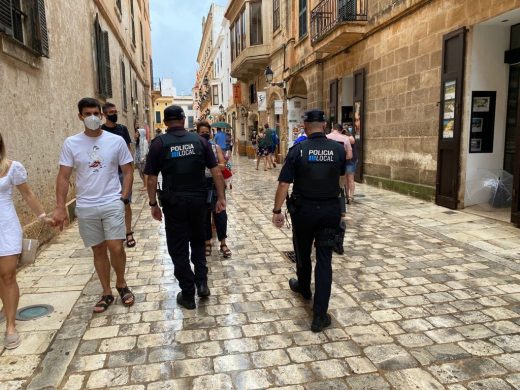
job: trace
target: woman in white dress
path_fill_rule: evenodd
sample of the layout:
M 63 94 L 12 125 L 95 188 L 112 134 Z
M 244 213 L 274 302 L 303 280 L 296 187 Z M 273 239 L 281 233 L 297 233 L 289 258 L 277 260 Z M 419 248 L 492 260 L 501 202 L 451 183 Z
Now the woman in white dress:
M 16 278 L 17 263 L 22 250 L 22 229 L 12 200 L 13 188 L 16 186 L 25 201 L 39 219 L 53 226 L 53 220 L 47 217 L 41 204 L 32 191 L 27 183 L 27 172 L 21 163 L 8 160 L 6 154 L 6 146 L 0 133 L 0 227 L 0 282 L 0 295 L 3 305 L 2 311 L 6 319 L 6 332 L 4 342 L 6 349 L 12 349 L 18 347 L 22 341 L 16 330 L 15 319 L 19 298 L 19 290 Z

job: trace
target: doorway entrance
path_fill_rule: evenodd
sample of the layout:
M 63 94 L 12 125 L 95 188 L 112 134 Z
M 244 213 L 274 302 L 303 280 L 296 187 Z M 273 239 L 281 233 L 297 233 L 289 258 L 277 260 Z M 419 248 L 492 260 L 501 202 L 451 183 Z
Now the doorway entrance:
M 470 98 L 466 118 L 468 137 L 466 148 L 467 152 L 464 203 L 467 211 L 504 221 L 520 225 L 520 84 L 520 12 L 514 11 L 475 26 L 472 33 L 471 52 L 468 56 L 471 60 L 469 89 L 467 93 Z
M 340 110 L 336 113 L 336 107 L 332 105 L 333 103 L 331 98 L 331 114 L 337 115 L 341 120 L 341 124 L 350 130 L 356 141 L 354 145 L 358 161 L 356 169 L 355 178 L 356 182 L 363 182 L 363 175 L 364 169 L 363 164 L 364 160 L 363 156 L 364 122 L 364 101 L 365 73 L 365 69 L 359 69 L 352 74 L 344 77 L 339 84 L 335 81 L 331 82 L 329 91 L 333 97 L 333 87 L 339 85 L 341 91 L 340 95 Z

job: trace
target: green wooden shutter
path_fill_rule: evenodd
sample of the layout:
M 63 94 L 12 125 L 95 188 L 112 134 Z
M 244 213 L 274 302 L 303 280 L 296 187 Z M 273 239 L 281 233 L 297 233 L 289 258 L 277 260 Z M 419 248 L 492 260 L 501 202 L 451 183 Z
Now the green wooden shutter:
M 49 57 L 49 44 L 47 28 L 46 19 L 45 4 L 45 0 L 36 0 L 35 8 L 37 12 L 35 23 L 35 45 L 34 49 L 46 57 Z
M 103 53 L 105 76 L 105 97 L 112 97 L 112 92 L 111 69 L 110 61 L 109 44 L 109 39 L 108 32 L 104 30 L 103 35 Z
M 9 35 L 12 35 L 13 31 L 12 11 L 12 7 L 11 0 L 0 0 L 0 32 L 3 32 Z

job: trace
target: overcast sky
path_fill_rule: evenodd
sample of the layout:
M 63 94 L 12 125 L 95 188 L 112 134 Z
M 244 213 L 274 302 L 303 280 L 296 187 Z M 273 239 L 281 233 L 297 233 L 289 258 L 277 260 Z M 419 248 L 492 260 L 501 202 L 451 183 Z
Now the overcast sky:
M 197 56 L 202 34 L 202 18 L 206 16 L 212 3 L 225 6 L 228 0 L 150 0 L 152 39 L 154 78 L 165 77 L 172 78 L 178 94 L 184 94 L 191 95 L 191 90 L 194 84 L 197 67 Z

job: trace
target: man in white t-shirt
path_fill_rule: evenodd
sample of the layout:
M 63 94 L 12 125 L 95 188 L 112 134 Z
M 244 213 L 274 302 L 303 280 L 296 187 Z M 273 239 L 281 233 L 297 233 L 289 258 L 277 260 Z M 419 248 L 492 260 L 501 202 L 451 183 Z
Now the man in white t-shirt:
M 133 181 L 132 157 L 122 137 L 112 134 L 101 129 L 101 105 L 96 99 L 84 98 L 78 102 L 79 118 L 86 128 L 83 132 L 67 138 L 63 145 L 59 161 L 60 167 L 57 179 L 57 203 L 53 218 L 62 230 L 67 217 L 66 203 L 71 173 L 76 170 L 76 214 L 78 218 L 80 235 L 86 247 L 92 248 L 94 256 L 94 263 L 103 291 L 101 298 L 94 307 L 94 312 L 103 313 L 114 300 L 110 283 L 111 264 L 116 274 L 116 288 L 125 307 L 133 305 L 135 298 L 125 282 L 126 255 L 123 245 L 125 238 L 125 205 L 128 203 Z M 122 189 L 117 168 L 120 166 L 124 177 Z

